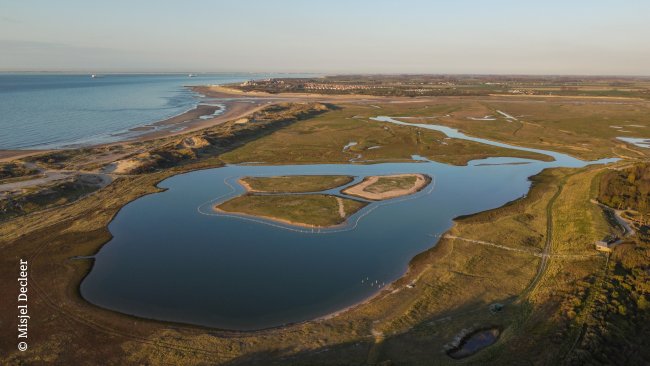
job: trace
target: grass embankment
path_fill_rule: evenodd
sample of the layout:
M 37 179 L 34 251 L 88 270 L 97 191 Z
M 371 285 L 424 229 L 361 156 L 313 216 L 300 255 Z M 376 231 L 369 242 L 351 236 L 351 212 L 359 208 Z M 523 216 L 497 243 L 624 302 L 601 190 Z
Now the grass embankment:
M 275 193 L 279 192 L 290 193 L 317 192 L 335 188 L 350 183 L 354 178 L 350 176 L 328 175 L 304 175 L 300 176 L 287 176 L 265 177 L 245 177 L 240 179 L 240 183 L 242 183 L 249 192 L 268 192 Z
M 328 112 L 315 118 L 299 122 L 223 155 L 222 159 L 229 163 L 260 162 L 271 164 L 330 163 L 366 162 L 410 161 L 412 155 L 420 155 L 435 161 L 459 165 L 464 165 L 471 160 L 495 156 L 506 156 L 545 160 L 549 160 L 548 156 L 540 154 L 502 148 L 456 139 L 448 139 L 440 132 L 367 120 L 384 112 L 368 106 L 342 105 L 340 109 Z M 358 144 L 344 149 L 351 141 Z
M 245 195 L 234 198 L 216 206 L 216 210 L 265 218 L 294 225 L 310 227 L 330 227 L 343 223 L 350 216 L 365 206 L 366 203 L 350 199 L 342 198 L 330 195 L 319 194 L 289 195 L 276 194 L 272 195 Z
M 367 177 L 360 183 L 345 189 L 342 193 L 371 200 L 384 200 L 399 197 L 416 193 L 427 186 L 431 182 L 431 178 L 422 174 L 402 174 L 398 175 L 378 176 Z
M 629 210 L 638 214 L 632 224 L 636 232 L 634 236 L 626 237 L 621 244 L 617 245 L 602 272 L 603 276 L 591 276 L 579 282 L 567 295 L 561 306 L 563 332 L 574 341 L 565 348 L 563 354 L 567 364 L 646 364 L 650 359 L 650 274 L 647 267 L 650 262 L 650 226 L 642 213 L 647 209 L 647 164 L 638 164 L 621 170 L 611 170 L 604 172 L 594 180 L 592 190 L 602 200 L 621 208 Z

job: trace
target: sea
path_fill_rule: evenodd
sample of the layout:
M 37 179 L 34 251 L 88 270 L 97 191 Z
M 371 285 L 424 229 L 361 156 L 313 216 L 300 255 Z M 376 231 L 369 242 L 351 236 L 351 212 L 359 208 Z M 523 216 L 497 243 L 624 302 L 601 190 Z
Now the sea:
M 294 74 L 223 73 L 190 75 L 186 74 L 98 74 L 93 77 L 88 74 L 28 73 L 0 73 L 0 150 L 70 148 L 119 141 L 129 129 L 169 118 L 192 109 L 202 101 L 202 97 L 185 86 L 223 84 L 273 77 L 306 76 Z

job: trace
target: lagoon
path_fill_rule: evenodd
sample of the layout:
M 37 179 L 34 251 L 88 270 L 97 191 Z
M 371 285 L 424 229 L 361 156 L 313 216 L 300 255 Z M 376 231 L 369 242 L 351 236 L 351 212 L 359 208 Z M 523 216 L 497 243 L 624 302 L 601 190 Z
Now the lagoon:
M 528 178 L 546 168 L 561 166 L 581 167 L 588 163 L 559 153 L 545 152 L 555 157 L 556 161 L 548 162 L 515 158 L 491 158 L 473 161 L 464 167 L 420 160 L 410 163 L 291 165 L 276 166 L 236 165 L 181 174 L 167 179 L 158 185 L 166 191 L 140 198 L 126 205 L 109 225 L 113 238 L 95 255 L 93 268 L 81 284 L 80 291 L 86 300 L 101 307 L 141 317 L 224 329 L 251 330 L 275 327 L 316 318 L 338 311 L 368 298 L 404 274 L 410 260 L 417 254 L 434 246 L 440 235 L 450 228 L 455 217 L 498 207 L 527 193 L 531 184 Z M 217 203 L 243 193 L 243 188 L 234 183 L 242 176 L 307 175 L 350 175 L 356 177 L 354 184 L 367 175 L 425 173 L 434 179 L 433 186 L 405 199 L 400 198 L 371 204 L 350 218 L 345 226 L 329 229 L 314 230 L 285 225 L 267 220 L 216 213 L 208 209 Z M 439 129 L 443 126 L 417 125 L 422 128 Z M 341 195 L 340 188 L 327 192 Z M 504 144 L 483 140 L 487 144 Z M 458 135 L 454 138 L 473 138 Z

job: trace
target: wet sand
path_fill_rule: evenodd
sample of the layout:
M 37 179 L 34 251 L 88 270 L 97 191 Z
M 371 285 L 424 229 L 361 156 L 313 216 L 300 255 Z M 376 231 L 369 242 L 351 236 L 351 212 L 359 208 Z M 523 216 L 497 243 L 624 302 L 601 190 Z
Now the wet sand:
M 186 133 L 214 126 L 225 122 L 243 117 L 256 111 L 264 107 L 265 103 L 260 102 L 238 101 L 226 101 L 218 103 L 225 107 L 222 113 L 211 118 L 203 119 L 200 117 L 209 116 L 222 107 L 212 105 L 200 104 L 196 108 L 181 114 L 162 121 L 156 122 L 150 125 L 155 127 L 150 132 L 146 132 L 135 137 L 106 145 L 113 145 L 137 141 L 144 141 Z
M 24 158 L 33 155 L 35 155 L 54 151 L 56 150 L 0 150 L 0 162 L 6 162 L 17 159 Z

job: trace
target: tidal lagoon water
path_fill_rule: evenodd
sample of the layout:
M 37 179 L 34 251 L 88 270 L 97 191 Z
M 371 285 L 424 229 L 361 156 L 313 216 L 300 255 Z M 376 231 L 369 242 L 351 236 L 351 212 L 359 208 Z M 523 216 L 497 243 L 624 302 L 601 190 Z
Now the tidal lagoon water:
M 120 134 L 132 128 L 168 118 L 194 108 L 201 100 L 200 96 L 184 86 L 194 85 L 221 84 L 274 76 L 265 74 L 199 74 L 190 78 L 188 74 L 114 74 L 96 75 L 95 79 L 88 74 L 46 74 L 36 73 L 18 74 L 0 73 L 0 149 L 42 149 L 95 144 L 116 141 L 121 138 Z
M 492 158 L 473 161 L 465 167 L 420 160 L 412 163 L 311 165 L 283 166 L 237 165 L 177 175 L 159 183 L 167 191 L 143 197 L 125 206 L 108 226 L 114 238 L 95 255 L 93 268 L 81 284 L 81 294 L 88 301 L 101 307 L 141 317 L 227 329 L 245 330 L 260 329 L 313 319 L 337 311 L 366 299 L 402 275 L 415 255 L 434 246 L 440 235 L 450 228 L 454 217 L 497 207 L 526 194 L 530 186 L 529 177 L 548 167 L 564 166 L 583 167 L 586 163 L 562 154 L 537 150 L 552 155 L 557 160 L 548 162 L 514 158 Z M 232 183 L 239 177 L 250 176 L 325 174 L 351 175 L 361 179 L 366 175 L 422 173 L 433 177 L 435 185 L 412 196 L 371 204 L 351 218 L 346 226 L 319 230 L 299 228 L 268 221 L 214 213 L 210 208 L 216 203 L 242 193 L 244 189 Z M 418 125 L 422 128 L 445 129 L 434 125 Z M 378 118 L 386 122 L 402 123 L 388 118 Z M 504 145 L 483 139 L 483 143 Z M 455 138 L 474 139 L 461 134 Z

